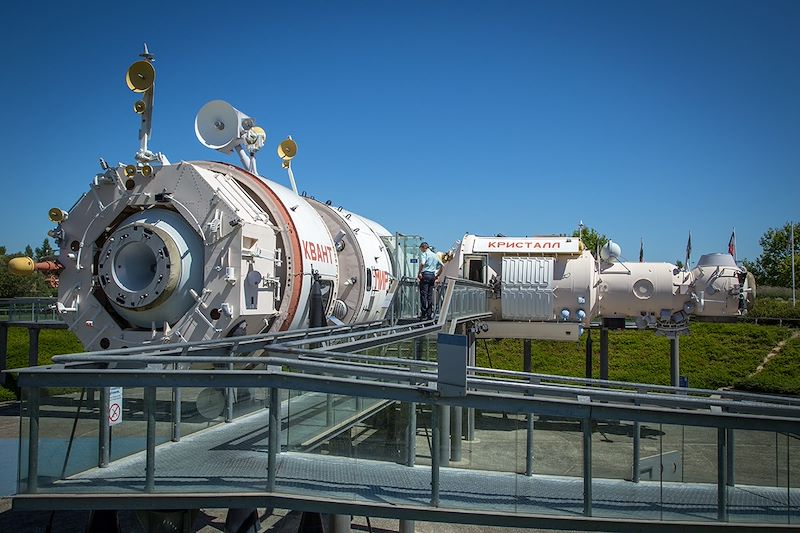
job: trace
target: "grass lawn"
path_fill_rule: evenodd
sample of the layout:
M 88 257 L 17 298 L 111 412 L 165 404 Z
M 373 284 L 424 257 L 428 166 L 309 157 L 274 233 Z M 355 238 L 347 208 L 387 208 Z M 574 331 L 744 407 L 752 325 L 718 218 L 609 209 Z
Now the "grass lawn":
M 791 339 L 780 354 L 766 365 L 765 370 L 752 378 L 747 378 L 777 343 L 790 337 L 792 332 L 790 328 L 742 323 L 727 324 L 693 323 L 690 336 L 680 337 L 680 374 L 687 376 L 691 387 L 716 389 L 725 385 L 760 392 L 800 394 L 800 339 Z M 613 380 L 659 384 L 669 384 L 669 341 L 649 331 L 642 332 L 626 330 L 609 332 L 609 378 Z M 533 341 L 532 355 L 533 371 L 538 373 L 584 376 L 586 333 L 578 342 Z M 522 340 L 478 340 L 477 365 L 522 371 Z M 41 330 L 39 364 L 49 364 L 53 355 L 80 352 L 84 350 L 73 333 L 64 330 Z M 27 367 L 28 333 L 24 328 L 9 328 L 8 351 L 8 368 Z M 0 387 L 0 400 L 12 400 L 17 397 L 15 380 L 9 374 L 6 378 L 7 388 Z M 593 376 L 599 377 L 599 334 L 595 331 L 593 335 Z
M 66 330 L 43 329 L 40 333 L 39 340 L 39 352 L 38 363 L 42 365 L 50 363 L 53 355 L 83 352 L 83 348 L 75 335 Z M 9 327 L 8 332 L 8 345 L 7 364 L 8 368 L 28 367 L 28 328 Z M 15 376 L 6 374 L 6 387 L 0 387 L 0 401 L 17 399 Z

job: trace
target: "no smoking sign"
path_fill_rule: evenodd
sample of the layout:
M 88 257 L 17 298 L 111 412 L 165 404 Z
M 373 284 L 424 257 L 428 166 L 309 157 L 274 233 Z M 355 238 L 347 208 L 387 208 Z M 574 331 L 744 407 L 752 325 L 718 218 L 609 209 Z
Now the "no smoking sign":
M 108 415 L 109 425 L 113 426 L 122 422 L 123 391 L 122 387 L 110 387 Z

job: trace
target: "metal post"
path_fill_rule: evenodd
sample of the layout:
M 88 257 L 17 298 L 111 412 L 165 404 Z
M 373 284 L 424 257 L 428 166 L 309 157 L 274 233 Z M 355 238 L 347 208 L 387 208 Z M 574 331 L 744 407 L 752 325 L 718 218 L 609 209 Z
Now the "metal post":
M 329 393 L 326 396 L 326 426 L 329 427 L 334 424 L 333 401 L 333 395 Z
M 234 389 L 230 387 L 225 389 L 225 416 L 224 421 L 228 423 L 232 422 L 233 418 Z M 229 370 L 233 370 L 233 364 L 229 363 L 227 366 Z
M 796 277 L 795 270 L 795 240 L 794 231 L 795 223 L 790 221 L 791 231 L 791 260 L 792 282 L 792 295 L 793 307 L 796 307 L 796 286 L 795 281 Z
M 153 492 L 155 487 L 155 457 L 156 423 L 156 387 L 145 387 L 144 392 L 145 410 L 147 418 L 146 429 L 146 471 L 145 492 Z
M 6 377 L 5 373 L 1 373 L 6 369 L 7 362 L 8 328 L 7 324 L 0 323 L 0 385 L 5 385 Z
M 463 420 L 462 422 L 463 411 L 461 406 L 454 406 L 450 408 L 450 459 L 455 462 L 461 461 L 462 457 L 462 444 Z
M 29 339 L 29 366 L 33 367 L 38 365 L 39 337 L 40 329 L 37 327 L 28 327 Z
M 38 490 L 38 458 L 40 402 L 40 389 L 32 386 L 29 390 L 28 403 L 29 430 L 28 453 L 28 476 L 27 493 L 36 493 Z
M 640 455 L 641 447 L 640 449 L 641 431 L 640 422 L 634 422 L 633 429 L 634 433 L 633 438 L 633 464 L 632 481 L 637 484 L 640 480 Z
M 268 481 L 267 492 L 275 492 L 277 466 L 277 455 L 279 452 L 281 427 L 280 426 L 280 406 L 279 389 L 274 387 L 269 389 L 269 415 L 268 438 Z
M 402 520 L 402 518 L 399 522 L 399 533 L 414 533 L 415 529 L 415 520 Z
M 593 370 L 592 366 L 593 360 L 593 343 L 591 335 L 591 329 L 588 329 L 586 344 L 585 355 L 585 377 L 588 379 L 592 379 L 593 375 Z
M 727 486 L 735 486 L 735 475 L 734 471 L 735 467 L 735 429 L 727 429 L 727 455 L 726 459 L 727 465 L 727 481 L 726 479 Z
M 524 372 L 528 373 L 532 372 L 531 349 L 531 339 L 524 339 L 523 344 L 523 368 Z
M 182 408 L 181 389 L 177 387 L 172 389 L 172 442 L 179 442 L 181 438 Z M 177 365 L 175 365 L 176 369 Z
M 411 402 L 407 404 L 408 408 L 408 416 L 407 431 L 406 435 L 407 439 L 406 444 L 406 448 L 407 452 L 405 464 L 407 466 L 415 466 L 416 450 L 416 438 L 417 428 L 416 407 L 416 403 Z
M 592 442 L 591 438 L 592 434 L 591 419 L 587 418 L 582 420 L 583 444 L 583 487 L 584 509 L 583 511 L 585 516 L 592 516 Z
M 475 442 L 475 408 L 467 408 L 467 421 L 466 440 L 470 442 Z M 476 366 L 476 340 L 474 332 L 468 332 L 468 366 Z M 474 374 L 474 372 L 468 372 L 468 380 L 470 375 Z
M 600 380 L 608 380 L 608 328 L 602 326 L 600 332 Z
M 438 416 L 439 426 L 438 430 L 440 435 L 439 446 L 436 450 L 439 456 L 441 466 L 448 467 L 450 458 L 450 435 L 450 407 L 445 405 L 435 406 L 438 411 Z
M 100 403 L 98 411 L 99 423 L 99 441 L 98 466 L 101 468 L 107 467 L 109 463 L 110 449 L 110 427 L 109 418 L 110 390 L 109 386 L 100 388 Z
M 434 508 L 439 506 L 439 488 L 440 482 L 439 478 L 440 456 L 439 452 L 441 437 L 439 426 L 439 413 L 440 407 L 432 403 L 431 408 L 431 423 L 432 441 L 431 446 L 432 450 L 431 457 L 431 504 Z
M 534 452 L 534 424 L 533 413 L 528 413 L 526 416 L 527 429 L 526 436 L 527 451 L 526 452 L 526 476 L 533 476 Z
M 718 444 L 717 448 L 718 470 L 718 520 L 728 522 L 727 497 L 727 430 L 724 428 L 718 428 Z
M 671 386 L 675 387 L 679 386 L 680 365 L 679 358 L 679 337 L 677 336 L 670 339 L 670 366 Z
M 328 527 L 325 531 L 332 533 L 349 533 L 351 530 L 351 515 L 342 515 L 336 514 L 334 515 L 328 515 Z

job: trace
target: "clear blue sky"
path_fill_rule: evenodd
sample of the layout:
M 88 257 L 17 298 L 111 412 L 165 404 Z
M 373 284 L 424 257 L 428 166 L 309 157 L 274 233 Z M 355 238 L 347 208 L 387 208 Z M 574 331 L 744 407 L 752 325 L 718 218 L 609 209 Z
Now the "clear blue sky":
M 293 167 L 301 190 L 377 220 L 393 231 L 422 234 L 441 249 L 467 233 L 520 235 L 567 233 L 582 221 L 620 242 L 625 257 L 636 261 L 640 237 L 644 238 L 646 260 L 682 260 L 688 231 L 693 231 L 693 259 L 708 251 L 725 251 L 732 227 L 736 227 L 740 259 L 759 255 L 758 238 L 766 230 L 800 216 L 800 1 L 736 2 L 651 2 L 254 2 L 172 5 L 168 2 L 8 3 L 4 9 L 4 61 L 2 142 L 0 242 L 12 250 L 39 244 L 50 227 L 46 214 L 50 206 L 68 208 L 87 188 L 102 156 L 111 163 L 131 162 L 137 147 L 138 119 L 130 109 L 136 98 L 126 88 L 123 75 L 146 41 L 156 57 L 157 76 L 153 147 L 172 159 L 235 159 L 203 148 L 195 139 L 192 120 L 205 101 L 222 98 L 256 118 L 269 134 L 258 167 L 268 178 L 288 182 L 274 153 L 276 143 L 291 133 L 300 145 Z

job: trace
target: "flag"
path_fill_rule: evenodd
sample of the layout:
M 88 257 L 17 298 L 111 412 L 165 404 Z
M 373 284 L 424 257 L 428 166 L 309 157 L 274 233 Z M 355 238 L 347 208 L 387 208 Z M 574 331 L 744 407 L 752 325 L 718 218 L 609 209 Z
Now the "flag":
M 684 267 L 687 271 L 689 268 L 690 259 L 691 251 L 691 232 L 689 232 L 689 235 L 686 248 L 686 257 L 684 265 Z
M 644 239 L 640 238 L 640 247 L 639 258 L 639 262 L 642 263 L 644 259 L 643 248 L 643 240 Z
M 733 256 L 734 261 L 736 261 L 736 245 L 735 228 L 734 228 L 729 241 L 728 246 L 728 253 L 732 256 Z

